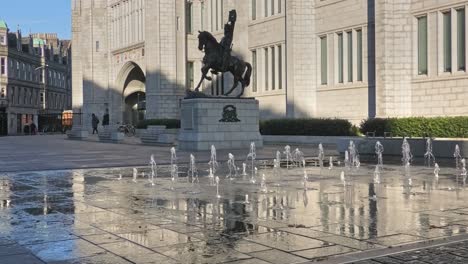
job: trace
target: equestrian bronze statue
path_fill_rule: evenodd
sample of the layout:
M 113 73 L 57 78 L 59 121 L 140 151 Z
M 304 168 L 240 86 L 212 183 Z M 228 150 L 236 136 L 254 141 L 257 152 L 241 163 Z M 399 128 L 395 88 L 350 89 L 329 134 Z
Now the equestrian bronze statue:
M 234 82 L 232 88 L 223 95 L 229 96 L 240 83 L 241 87 L 241 93 L 236 97 L 240 97 L 243 95 L 245 88 L 249 86 L 252 73 L 252 68 L 251 64 L 231 55 L 233 37 L 235 25 L 237 18 L 237 14 L 235 10 L 229 12 L 229 20 L 227 24 L 225 24 L 224 31 L 224 36 L 219 44 L 216 39 L 212 34 L 206 31 L 200 32 L 198 37 L 199 41 L 199 45 L 198 47 L 200 51 L 204 51 L 205 55 L 203 59 L 203 65 L 201 70 L 202 76 L 200 81 L 194 91 L 199 93 L 199 89 L 204 79 L 212 81 L 212 78 L 207 75 L 210 70 L 213 74 L 229 72 L 234 76 Z

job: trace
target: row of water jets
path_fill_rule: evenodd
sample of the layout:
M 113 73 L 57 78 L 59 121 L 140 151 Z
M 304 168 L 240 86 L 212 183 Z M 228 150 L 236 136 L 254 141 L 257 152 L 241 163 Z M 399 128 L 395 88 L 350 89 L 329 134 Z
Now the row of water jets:
M 303 186 L 307 189 L 308 176 L 305 169 L 306 165 L 306 160 L 303 152 L 296 148 L 293 152 L 289 145 L 285 147 L 283 152 L 277 151 L 273 164 L 273 176 L 280 177 L 281 162 L 285 160 L 285 165 L 288 170 L 291 167 L 300 167 L 304 168 Z M 219 168 L 215 146 L 211 146 L 211 151 L 208 177 L 210 186 L 216 186 L 216 196 L 220 198 L 219 191 L 220 177 L 216 176 Z M 252 142 L 250 146 L 250 150 L 246 160 L 242 165 L 242 176 L 247 177 L 248 162 L 251 170 L 250 175 L 250 182 L 256 185 L 258 170 L 255 165 L 256 157 L 256 144 Z M 354 142 L 350 141 L 348 148 L 345 152 L 344 167 L 349 170 L 353 169 L 359 169 L 361 164 L 358 151 Z M 376 185 L 381 183 L 381 173 L 383 166 L 383 159 L 384 147 L 379 140 L 375 145 L 375 151 L 377 158 L 377 163 L 373 175 L 373 181 Z M 434 164 L 434 175 L 438 180 L 441 169 L 439 165 L 435 162 L 435 157 L 433 153 L 432 142 L 429 137 L 426 141 L 426 150 L 424 157 L 426 165 L 430 167 Z M 179 169 L 177 159 L 176 148 L 171 148 L 171 162 L 170 166 L 171 184 L 171 190 L 174 190 L 175 183 L 178 182 Z M 199 174 L 197 169 L 195 156 L 191 154 L 188 166 L 187 175 L 187 182 L 194 184 L 199 183 Z M 454 155 L 457 170 L 459 170 L 465 184 L 467 178 L 466 161 L 461 155 L 459 146 L 456 145 Z M 402 162 L 405 169 L 409 170 L 413 157 L 408 139 L 404 138 L 402 145 Z M 236 164 L 235 156 L 229 152 L 227 164 L 228 170 L 227 180 L 232 180 L 238 177 L 240 169 Z M 154 187 L 157 176 L 157 165 L 153 154 L 151 156 L 149 164 L 150 170 L 149 181 Z M 323 145 L 319 143 L 317 160 L 321 170 L 324 166 L 325 154 Z M 265 193 L 268 192 L 265 175 L 263 173 L 260 183 L 260 191 Z M 346 177 L 344 169 L 339 176 L 341 181 L 346 187 L 351 181 Z M 137 183 L 138 173 L 137 168 L 133 168 L 133 181 Z M 329 157 L 329 170 L 333 169 L 333 157 Z M 141 177 L 147 177 L 143 172 Z M 123 179 L 121 174 L 118 179 Z

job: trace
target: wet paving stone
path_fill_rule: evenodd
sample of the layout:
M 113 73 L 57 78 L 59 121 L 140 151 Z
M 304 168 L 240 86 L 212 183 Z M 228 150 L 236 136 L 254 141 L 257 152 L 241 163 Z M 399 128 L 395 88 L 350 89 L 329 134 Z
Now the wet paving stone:
M 274 232 L 256 235 L 246 237 L 245 239 L 253 242 L 268 246 L 285 251 L 295 251 L 307 249 L 323 247 L 328 246 L 333 244 L 331 243 L 322 241 L 306 237 L 279 231 Z
M 304 258 L 288 253 L 274 249 L 273 250 L 269 250 L 265 251 L 257 252 L 250 253 L 249 255 L 268 262 L 275 264 L 292 263 L 290 264 L 297 263 L 304 263 L 308 261 L 306 258 Z
M 8 245 L 4 245 L 0 246 L 0 256 L 15 255 L 22 254 L 26 254 L 30 252 L 24 247 L 20 245 L 16 244 L 6 244 Z
M 34 256 L 30 254 L 23 254 L 21 255 L 16 255 L 0 256 L 0 263 L 5 264 L 43 264 L 45 263 Z
M 239 260 L 248 259 L 252 257 L 232 249 L 234 248 L 230 245 L 218 244 L 209 244 L 205 242 L 195 242 L 193 243 L 177 244 L 177 245 L 155 248 L 154 250 L 162 254 L 170 257 L 175 259 L 181 263 L 221 263 L 234 261 Z
M 75 239 L 73 240 L 68 240 L 56 242 L 46 243 L 31 245 L 26 246 L 32 253 L 45 262 L 62 261 L 92 256 L 105 253 L 105 250 L 92 244 L 91 243 L 81 239 Z
M 76 259 L 71 260 L 59 261 L 55 261 L 49 262 L 46 264 L 129 264 L 133 263 L 113 254 L 109 253 L 104 253 L 106 254 L 102 254 L 94 256 Z
M 163 264 L 176 263 L 173 259 L 158 253 L 147 248 L 131 242 L 126 241 L 122 242 L 118 242 L 109 244 L 100 245 L 105 249 L 109 251 L 130 261 L 137 263 L 159 263 Z
M 376 244 L 387 246 L 393 246 L 410 243 L 410 242 L 414 242 L 423 240 L 423 238 L 421 237 L 414 236 L 403 234 L 398 234 L 396 235 L 386 236 L 374 239 L 369 241 Z
M 292 252 L 296 255 L 309 259 L 320 260 L 324 260 L 331 256 L 334 256 L 349 253 L 355 251 L 354 249 L 349 248 L 337 245 L 333 246 L 332 246 L 314 249 L 305 250 L 301 251 L 298 251 Z
M 273 177 L 268 170 L 259 170 L 267 176 L 268 193 L 260 193 L 258 187 L 240 179 L 229 181 L 222 178 L 220 188 L 222 199 L 216 199 L 216 189 L 208 184 L 208 179 L 201 174 L 200 185 L 187 184 L 182 177 L 174 192 L 170 190 L 170 179 L 166 170 L 161 170 L 155 187 L 151 186 L 146 179 L 139 178 L 137 183 L 132 182 L 132 168 L 98 169 L 73 171 L 21 173 L 0 177 L 0 247 L 18 245 L 18 251 L 4 249 L 8 254 L 27 255 L 31 252 L 44 261 L 59 263 L 230 263 L 236 264 L 269 263 L 299 263 L 310 260 L 318 261 L 350 256 L 356 252 L 365 254 L 367 250 L 380 249 L 437 238 L 450 238 L 465 234 L 468 229 L 468 193 L 461 189 L 457 192 L 446 191 L 456 184 L 450 177 L 441 177 L 437 184 L 428 180 L 428 174 L 432 175 L 432 171 L 417 167 L 412 168 L 413 187 L 403 187 L 405 178 L 400 168 L 387 165 L 383 171 L 384 184 L 378 185 L 372 184 L 373 168 L 365 166 L 353 172 L 352 183 L 344 188 L 339 179 L 340 169 L 325 171 L 321 177 L 318 168 L 307 168 L 309 176 L 309 191 L 303 191 L 303 171 L 295 168 L 282 170 L 282 178 Z M 388 262 L 403 263 L 463 263 L 468 251 L 468 241 L 447 246 L 367 260 L 371 264 Z M 200 164 L 199 172 L 206 172 L 207 164 Z M 126 176 L 121 181 L 117 180 L 119 172 Z M 249 204 L 244 203 L 245 194 L 249 194 Z M 371 200 L 373 193 L 377 193 L 377 200 Z M 138 168 L 147 174 L 149 168 Z M 10 200 L 8 208 L 5 200 Z

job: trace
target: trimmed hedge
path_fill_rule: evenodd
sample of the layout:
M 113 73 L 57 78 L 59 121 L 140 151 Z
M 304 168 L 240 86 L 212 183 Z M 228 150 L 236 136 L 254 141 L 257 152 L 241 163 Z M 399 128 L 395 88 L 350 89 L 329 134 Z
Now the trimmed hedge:
M 262 135 L 294 135 L 317 136 L 358 136 L 359 130 L 348 121 L 341 119 L 273 119 L 271 120 L 260 121 L 260 131 Z
M 364 120 L 360 126 L 361 132 L 365 134 L 368 132 L 375 132 L 377 136 L 384 136 L 384 132 L 390 132 L 392 136 L 401 137 L 433 137 L 456 138 L 461 138 L 468 137 L 468 116 L 461 116 L 459 117 L 443 117 L 427 118 L 421 117 L 399 118 L 379 118 Z
M 166 126 L 167 129 L 179 129 L 180 127 L 180 120 L 176 119 L 147 119 L 149 120 L 144 120 L 140 121 L 137 125 L 137 129 L 145 129 L 149 126 Z

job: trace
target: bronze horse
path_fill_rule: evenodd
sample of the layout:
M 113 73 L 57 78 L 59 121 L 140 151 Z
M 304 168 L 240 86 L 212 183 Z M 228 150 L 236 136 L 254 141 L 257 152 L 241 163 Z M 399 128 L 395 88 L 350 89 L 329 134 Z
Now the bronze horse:
M 234 82 L 232 88 L 223 95 L 230 95 L 239 84 L 241 84 L 241 91 L 238 97 L 242 96 L 246 87 L 250 86 L 250 80 L 252 73 L 252 65 L 234 56 L 232 56 L 221 46 L 213 35 L 207 31 L 199 32 L 198 40 L 199 38 L 199 50 L 205 52 L 205 55 L 203 59 L 203 66 L 201 70 L 202 76 L 200 81 L 195 89 L 198 92 L 201 85 L 204 79 L 212 81 L 212 78 L 207 75 L 210 69 L 212 73 L 225 72 L 230 72 L 234 77 Z

